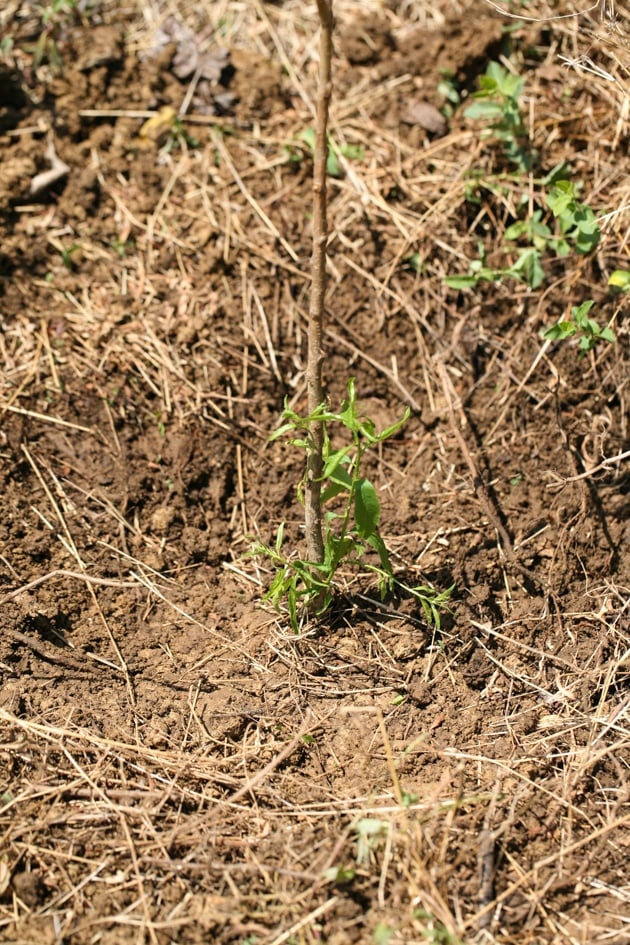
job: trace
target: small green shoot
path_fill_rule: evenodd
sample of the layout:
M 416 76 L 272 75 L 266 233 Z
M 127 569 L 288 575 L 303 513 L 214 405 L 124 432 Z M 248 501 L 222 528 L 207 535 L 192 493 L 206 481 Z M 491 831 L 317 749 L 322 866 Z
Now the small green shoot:
M 419 274 L 424 275 L 426 272 L 426 268 L 425 261 L 419 252 L 415 252 L 403 260 L 405 267 Z
M 388 944 L 393 936 L 395 931 L 391 926 L 384 922 L 379 921 L 376 925 L 373 931 L 372 938 L 374 945 L 388 945 Z
M 543 333 L 543 338 L 551 340 L 563 340 L 574 337 L 579 338 L 579 350 L 578 357 L 582 357 L 593 349 L 599 341 L 604 341 L 611 343 L 615 343 L 615 335 L 611 328 L 607 326 L 602 328 L 595 320 L 589 317 L 589 312 L 594 304 L 593 300 L 587 300 L 579 306 L 572 306 L 570 319 L 558 322 Z
M 624 292 L 630 291 L 630 270 L 615 270 L 608 279 L 608 285 Z
M 389 827 L 387 822 L 377 818 L 365 817 L 358 820 L 353 827 L 357 835 L 357 863 L 359 866 L 368 867 L 370 860 L 370 853 L 387 834 Z
M 440 69 L 441 78 L 437 87 L 437 91 L 445 100 L 441 110 L 445 117 L 450 118 L 454 113 L 455 108 L 460 104 L 461 100 L 460 90 L 457 82 L 451 71 L 447 69 Z
M 525 78 L 510 72 L 497 62 L 489 62 L 485 75 L 479 78 L 479 90 L 473 94 L 474 101 L 465 110 L 465 116 L 472 119 L 480 119 L 489 122 L 485 135 L 502 142 L 505 155 L 519 172 L 528 172 L 532 168 L 536 155 L 529 145 L 529 140 L 520 106 L 520 100 L 525 84 Z
M 365 452 L 396 435 L 409 416 L 408 407 L 401 419 L 380 433 L 376 432 L 374 423 L 360 412 L 355 384 L 352 377 L 348 383 L 348 396 L 337 414 L 322 403 L 311 416 L 302 417 L 286 404 L 283 414 L 284 423 L 272 434 L 271 441 L 289 435 L 291 444 L 306 451 L 310 448 L 309 429 L 313 422 L 324 423 L 322 490 L 322 505 L 324 509 L 324 561 L 318 564 L 295 557 L 287 558 L 283 550 L 284 524 L 279 526 L 274 547 L 257 544 L 252 553 L 267 556 L 276 570 L 266 597 L 277 609 L 286 601 L 292 627 L 297 633 L 299 625 L 299 608 L 314 609 L 317 614 L 324 613 L 332 601 L 335 575 L 342 564 L 365 569 L 376 575 L 378 587 L 382 598 L 396 589 L 411 594 L 420 603 L 427 621 L 439 628 L 441 610 L 449 599 L 452 588 L 441 592 L 428 585 L 409 586 L 395 577 L 387 548 L 379 532 L 380 502 L 374 485 L 361 473 Z M 327 424 L 339 424 L 350 436 L 350 443 L 339 448 L 332 447 Z M 297 490 L 303 502 L 303 482 Z M 368 560 L 375 554 L 379 563 Z
M 343 145 L 339 146 L 328 136 L 328 153 L 326 165 L 327 176 L 338 179 L 343 176 L 340 157 L 350 161 L 362 160 L 365 155 L 364 148 L 358 145 Z M 305 145 L 309 153 L 314 157 L 315 145 L 315 129 L 308 128 L 299 135 L 299 141 Z M 300 146 L 288 145 L 285 148 L 290 162 L 300 164 L 305 155 Z
M 490 268 L 485 265 L 485 250 L 482 244 L 478 245 L 479 259 L 470 262 L 468 274 L 447 277 L 444 282 L 448 287 L 461 290 L 475 287 L 481 280 L 499 283 L 508 277 L 525 283 L 533 289 L 539 288 L 545 280 L 546 274 L 542 260 L 546 254 L 553 253 L 558 258 L 565 258 L 573 249 L 580 254 L 587 254 L 596 247 L 601 236 L 601 231 L 594 212 L 576 198 L 579 185 L 567 180 L 554 178 L 548 193 L 542 193 L 542 197 L 556 222 L 559 233 L 554 232 L 544 218 L 544 211 L 540 206 L 524 219 L 515 221 L 505 230 L 505 240 L 509 245 L 524 241 L 526 245 L 518 247 L 517 259 L 509 266 L 504 268 Z M 549 176 L 542 182 L 543 186 L 552 180 Z
M 78 0 L 51 0 L 46 6 L 39 5 L 35 8 L 39 14 L 42 28 L 36 43 L 32 48 L 33 64 L 35 70 L 46 61 L 53 71 L 61 71 L 63 63 L 59 45 L 64 29 L 73 22 L 78 13 Z
M 422 908 L 417 908 L 413 910 L 412 917 L 415 921 L 426 923 L 426 926 L 420 930 L 420 934 L 429 942 L 433 945 L 463 945 L 459 937 L 449 931 L 442 922 L 438 921 L 431 913 Z
M 120 258 L 121 260 L 127 258 L 130 253 L 135 250 L 135 241 L 131 239 L 124 240 L 117 238 L 113 241 L 112 246 Z
M 544 199 L 558 222 L 562 235 L 573 244 L 577 252 L 588 255 L 597 245 L 601 236 L 601 231 L 594 212 L 588 207 L 579 201 L 576 196 L 578 188 L 574 183 L 568 180 L 557 180 Z
M 172 123 L 164 148 L 167 154 L 177 150 L 183 150 L 187 147 L 194 149 L 199 147 L 200 143 L 198 139 L 187 132 L 183 122 L 180 118 L 174 117 Z
M 77 250 L 80 248 L 78 244 L 72 244 L 69 248 L 61 247 L 60 252 L 62 262 L 65 268 L 72 271 L 76 268 L 73 257 Z
M 352 867 L 334 866 L 325 871 L 324 876 L 326 879 L 338 885 L 345 885 L 353 881 L 356 875 L 356 869 Z

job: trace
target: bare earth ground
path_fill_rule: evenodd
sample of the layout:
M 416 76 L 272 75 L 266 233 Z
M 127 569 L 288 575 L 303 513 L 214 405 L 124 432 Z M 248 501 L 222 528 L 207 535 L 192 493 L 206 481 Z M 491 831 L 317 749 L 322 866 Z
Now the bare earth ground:
M 630 591 L 628 459 L 599 465 L 629 449 L 628 308 L 605 287 L 611 270 L 628 267 L 627 9 L 606 33 L 597 15 L 540 24 L 507 20 L 486 4 L 338 3 L 332 139 L 364 149 L 330 184 L 331 237 L 326 373 L 330 402 L 338 406 L 352 373 L 368 414 L 383 428 L 411 406 L 411 420 L 370 464 L 396 569 L 455 592 L 439 633 L 408 600 L 379 601 L 369 575 L 347 575 L 333 613 L 293 634 L 286 616 L 259 604 L 270 575 L 264 562 L 245 557 L 255 536 L 269 543 L 284 520 L 290 545 L 302 541 L 296 489 L 303 461 L 285 442 L 267 443 L 286 397 L 303 410 L 312 160 L 297 138 L 312 122 L 317 56 L 315 6 L 297 3 L 103 4 L 63 21 L 55 40 L 64 68 L 34 67 L 32 46 L 41 28 L 33 6 L 11 0 L 0 22 L 15 44 L 0 66 L 1 357 L 0 450 L 0 941 L 15 943 L 329 943 L 612 943 L 630 941 L 628 672 Z M 592 256 L 546 260 L 548 280 L 537 293 L 511 280 L 462 293 L 444 287 L 444 276 L 465 271 L 481 239 L 494 259 L 528 178 L 466 200 L 471 172 L 505 172 L 501 151 L 456 109 L 441 128 L 410 119 L 410 103 L 445 106 L 437 88 L 443 68 L 470 94 L 489 61 L 507 54 L 527 81 L 528 117 L 543 174 L 565 158 L 602 221 L 603 239 Z M 595 298 L 602 322 L 612 319 L 617 340 L 578 360 L 574 342 L 543 345 L 539 332 L 586 298 Z M 50 141 L 69 173 L 30 195 L 30 180 L 51 166 L 44 153 Z M 599 62 L 618 82 L 563 67 L 560 55 Z M 179 110 L 188 95 L 181 135 L 163 107 Z M 407 261 L 418 252 L 421 274 Z

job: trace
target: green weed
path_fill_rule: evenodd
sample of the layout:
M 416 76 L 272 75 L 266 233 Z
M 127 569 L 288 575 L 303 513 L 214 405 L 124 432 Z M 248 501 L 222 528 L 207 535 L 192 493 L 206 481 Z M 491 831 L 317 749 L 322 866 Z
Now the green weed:
M 387 821 L 371 817 L 365 817 L 358 820 L 353 826 L 357 836 L 357 850 L 356 859 L 359 866 L 365 867 L 369 866 L 371 852 L 388 833 L 389 827 Z
M 510 72 L 497 62 L 489 62 L 485 75 L 479 78 L 479 90 L 472 95 L 474 101 L 465 109 L 464 114 L 467 118 L 484 120 L 489 123 L 483 134 L 502 143 L 505 156 L 520 172 L 529 172 L 536 160 L 536 152 L 530 148 L 529 138 L 521 110 L 520 101 L 525 84 L 525 78 Z
M 62 71 L 63 61 L 59 45 L 64 30 L 75 21 L 78 15 L 78 0 L 52 0 L 45 6 L 40 5 L 35 8 L 41 20 L 41 31 L 37 40 L 31 50 L 33 57 L 33 68 L 36 69 L 46 62 L 54 71 Z
M 60 249 L 60 253 L 63 265 L 66 269 L 73 271 L 76 267 L 73 259 L 74 255 L 80 247 L 75 243 L 68 247 L 63 247 Z
M 326 164 L 327 176 L 338 179 L 344 175 L 339 157 L 352 161 L 361 160 L 365 157 L 364 147 L 356 145 L 344 145 L 338 146 L 328 135 L 328 152 Z M 315 147 L 315 128 L 307 128 L 298 137 L 296 144 L 286 145 L 285 149 L 289 162 L 299 164 L 305 159 L 305 151 L 302 145 L 306 146 L 306 152 L 314 157 Z
M 463 289 L 474 287 L 479 281 L 501 282 L 508 277 L 526 283 L 533 289 L 539 288 L 547 278 L 542 259 L 552 254 L 557 258 L 564 258 L 573 251 L 583 255 L 592 252 L 601 238 L 601 231 L 594 212 L 576 197 L 581 185 L 566 179 L 555 177 L 559 172 L 566 173 L 566 166 L 561 166 L 536 183 L 535 201 L 545 206 L 538 206 L 527 216 L 512 223 L 505 231 L 506 251 L 514 247 L 519 252 L 514 262 L 505 268 L 490 268 L 485 265 L 485 249 L 479 244 L 479 259 L 471 261 L 468 274 L 446 277 L 445 282 L 450 288 Z M 522 204 L 529 206 L 529 199 Z M 554 229 L 549 225 L 553 221 Z
M 415 908 L 412 914 L 413 919 L 428 924 L 420 930 L 420 934 L 429 942 L 433 945 L 464 945 L 458 937 L 449 931 L 440 921 L 436 920 L 432 914 L 421 908 Z
M 543 178 L 528 182 L 528 193 L 522 196 L 518 214 L 526 207 L 526 214 L 507 227 L 504 235 L 506 252 L 517 253 L 514 261 L 503 267 L 486 266 L 484 249 L 479 247 L 479 258 L 470 263 L 468 273 L 449 277 L 445 281 L 449 287 L 460 290 L 474 287 L 481 281 L 499 282 L 509 278 L 523 282 L 537 290 L 546 279 L 544 257 L 564 258 L 572 251 L 582 254 L 592 253 L 602 236 L 594 211 L 577 198 L 582 184 L 570 180 L 568 176 L 570 168 L 566 162 L 562 162 Z M 529 138 L 520 106 L 525 81 L 523 77 L 510 72 L 498 63 L 492 61 L 480 81 L 480 89 L 474 96 L 475 101 L 464 111 L 467 117 L 486 120 L 489 124 L 483 134 L 502 142 L 505 155 L 519 174 L 529 173 L 537 156 L 529 147 Z M 514 175 L 504 175 L 497 183 L 476 173 L 474 186 L 469 189 L 467 200 L 479 204 L 478 190 L 482 188 L 505 196 L 508 192 L 507 183 L 514 180 Z
M 391 926 L 384 922 L 379 921 L 376 925 L 373 931 L 372 938 L 374 945 L 388 945 L 388 944 L 395 933 L 395 931 Z
M 594 304 L 593 300 L 588 300 L 577 306 L 572 306 L 570 319 L 558 322 L 543 333 L 544 339 L 557 340 L 563 340 L 575 337 L 579 339 L 578 349 L 579 349 L 578 357 L 582 357 L 593 349 L 599 342 L 604 341 L 611 343 L 615 343 L 615 334 L 609 326 L 602 327 L 593 319 L 589 317 L 589 312 Z
M 564 248 L 562 252 L 558 251 L 558 255 L 567 255 L 572 244 L 577 252 L 581 254 L 589 254 L 597 245 L 602 235 L 594 212 L 576 198 L 580 186 L 566 179 L 560 179 L 553 184 L 549 192 L 545 197 L 546 202 L 557 221 L 564 240 L 555 241 Z
M 446 69 L 440 69 L 441 78 L 437 87 L 437 91 L 444 99 L 444 103 L 441 109 L 442 112 L 448 119 L 453 115 L 456 107 L 460 104 L 461 100 L 460 88 L 452 72 Z

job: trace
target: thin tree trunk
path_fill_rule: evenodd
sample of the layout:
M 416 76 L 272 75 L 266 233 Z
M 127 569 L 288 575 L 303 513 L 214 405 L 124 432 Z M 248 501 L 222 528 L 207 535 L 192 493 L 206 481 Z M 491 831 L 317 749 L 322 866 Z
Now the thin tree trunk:
M 308 344 L 308 356 L 306 375 L 309 414 L 313 413 L 324 400 L 322 381 L 323 350 L 322 345 L 324 304 L 326 284 L 326 256 L 328 235 L 326 166 L 328 154 L 327 131 L 329 105 L 331 96 L 331 71 L 333 23 L 332 0 L 316 0 L 321 25 L 320 38 L 319 76 L 316 117 L 313 185 L 313 247 L 311 263 L 311 289 L 309 309 Z M 305 524 L 309 562 L 321 563 L 324 559 L 323 526 L 321 498 L 322 453 L 325 428 L 321 422 L 313 422 L 310 429 L 311 447 L 308 454 L 305 488 Z

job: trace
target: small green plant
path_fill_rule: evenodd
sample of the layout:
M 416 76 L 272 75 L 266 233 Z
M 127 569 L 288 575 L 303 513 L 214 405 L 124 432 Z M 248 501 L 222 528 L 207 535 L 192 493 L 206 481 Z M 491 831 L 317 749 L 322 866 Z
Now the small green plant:
M 474 287 L 480 281 L 500 282 L 506 278 L 512 278 L 525 283 L 535 290 L 542 285 L 547 275 L 542 263 L 545 255 L 552 253 L 559 258 L 565 257 L 573 250 L 580 254 L 588 254 L 596 247 L 602 234 L 594 211 L 576 198 L 580 185 L 566 179 L 555 179 L 555 171 L 536 184 L 541 188 L 537 199 L 542 199 L 551 213 L 559 232 L 554 232 L 545 218 L 544 209 L 538 206 L 530 215 L 511 224 L 505 231 L 504 238 L 509 245 L 525 241 L 526 246 L 519 246 L 517 259 L 509 266 L 504 268 L 491 268 L 485 265 L 485 249 L 479 244 L 479 258 L 470 262 L 468 274 L 448 277 L 445 282 L 450 288 L 463 289 Z M 543 189 L 550 183 L 549 191 Z
M 433 945 L 464 945 L 456 935 L 449 931 L 443 923 L 439 921 L 429 912 L 422 908 L 413 909 L 412 918 L 416 921 L 426 924 L 420 931 L 422 936 Z
M 566 242 L 566 248 L 558 255 L 566 255 L 569 251 L 569 241 L 578 253 L 587 254 L 597 246 L 601 236 L 601 231 L 594 212 L 587 206 L 577 199 L 578 185 L 568 180 L 556 180 L 549 192 L 545 197 L 546 202 L 558 222 L 560 230 Z M 564 245 L 563 241 L 559 242 Z
M 362 817 L 352 826 L 357 835 L 357 865 L 368 868 L 370 860 L 370 853 L 388 833 L 389 827 L 387 821 L 372 817 Z
M 350 883 L 355 879 L 356 873 L 356 868 L 339 865 L 331 867 L 325 871 L 324 876 L 326 879 L 338 885 L 346 885 Z
M 562 320 L 543 332 L 543 338 L 551 340 L 563 340 L 575 337 L 579 339 L 579 351 L 578 358 L 589 352 L 601 341 L 615 343 L 615 334 L 609 326 L 602 327 L 593 319 L 589 317 L 590 310 L 594 304 L 593 300 L 588 300 L 577 306 L 571 306 L 571 317 L 567 320 Z
M 40 17 L 42 29 L 36 43 L 32 49 L 34 69 L 36 69 L 46 61 L 54 71 L 62 70 L 63 63 L 59 45 L 64 29 L 76 19 L 78 8 L 78 0 L 52 0 L 45 6 L 37 6 L 36 9 Z
M 273 433 L 271 440 L 289 435 L 291 444 L 307 451 L 312 447 L 309 431 L 315 423 L 321 424 L 324 430 L 322 455 L 321 500 L 324 511 L 323 545 L 324 553 L 322 562 L 307 561 L 297 557 L 287 557 L 283 550 L 284 523 L 279 526 L 274 547 L 258 544 L 252 552 L 270 558 L 276 573 L 265 597 L 277 608 L 286 600 L 293 629 L 298 630 L 300 605 L 322 614 L 332 602 L 335 575 L 342 564 L 366 569 L 376 575 L 381 596 L 396 590 L 410 593 L 419 601 L 427 620 L 440 628 L 440 611 L 448 600 L 452 589 L 440 592 L 428 585 L 410 586 L 395 577 L 386 545 L 379 533 L 380 505 L 376 489 L 362 473 L 363 460 L 367 451 L 395 435 L 410 415 L 408 408 L 401 419 L 380 433 L 376 432 L 374 423 L 360 412 L 354 378 L 348 381 L 348 394 L 339 413 L 334 413 L 323 403 L 309 416 L 301 417 L 286 404 L 283 414 L 284 423 Z M 339 424 L 350 436 L 350 444 L 334 449 L 328 432 L 329 424 Z M 298 489 L 299 498 L 304 502 L 304 482 Z M 372 553 L 377 553 L 378 565 L 369 560 Z
M 134 239 L 123 240 L 117 237 L 112 243 L 112 247 L 119 256 L 121 260 L 127 258 L 129 254 L 135 250 L 135 243 Z
M 364 147 L 356 145 L 344 145 L 338 146 L 329 135 L 327 140 L 328 150 L 326 161 L 326 172 L 327 176 L 338 179 L 344 176 L 339 158 L 341 157 L 351 161 L 362 160 L 365 155 Z M 298 137 L 298 143 L 284 146 L 290 163 L 300 164 L 306 155 L 302 145 L 306 146 L 307 152 L 314 156 L 315 150 L 315 129 L 307 128 Z
M 456 107 L 460 104 L 461 99 L 460 88 L 452 72 L 447 69 L 440 69 L 440 80 L 437 87 L 437 91 L 444 99 L 444 103 L 441 109 L 442 113 L 448 118 L 452 116 Z
M 74 254 L 80 249 L 79 244 L 73 244 L 68 247 L 61 247 L 60 252 L 62 262 L 65 268 L 72 271 L 76 268 L 73 258 Z
M 608 279 L 608 285 L 624 292 L 630 291 L 630 270 L 615 270 Z
M 183 150 L 187 147 L 194 149 L 199 147 L 200 143 L 198 139 L 190 134 L 186 130 L 183 122 L 179 117 L 175 116 L 172 121 L 164 149 L 169 154 L 177 150 Z
M 390 941 L 395 933 L 395 930 L 387 923 L 379 921 L 374 928 L 372 936 L 373 945 L 387 945 Z
M 474 101 L 466 108 L 464 113 L 467 118 L 489 121 L 489 125 L 484 135 L 502 142 L 505 155 L 520 173 L 530 171 L 536 158 L 535 152 L 530 148 L 528 136 L 520 105 L 520 100 L 525 84 L 525 78 L 510 72 L 497 62 L 489 62 L 485 75 L 479 78 L 479 90 L 473 94 Z

